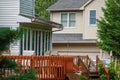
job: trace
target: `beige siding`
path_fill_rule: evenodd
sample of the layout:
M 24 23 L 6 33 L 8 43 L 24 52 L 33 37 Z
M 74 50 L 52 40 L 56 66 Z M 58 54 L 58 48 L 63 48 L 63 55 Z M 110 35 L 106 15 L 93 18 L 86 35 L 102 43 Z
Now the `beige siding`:
M 101 58 L 111 58 L 107 55 L 109 54 L 107 54 L 102 51 L 101 53 L 101 50 L 97 47 L 95 43 L 91 44 L 93 43 L 86 44 L 88 43 L 84 44 L 86 43 L 79 43 L 75 44 L 71 43 L 73 44 L 68 43 L 70 44 L 67 43 L 65 44 L 53 44 L 53 50 L 52 51 L 55 55 L 57 53 L 61 55 L 77 55 L 75 56 L 82 55 L 88 55 L 92 58 L 95 59 L 96 55 L 97 55 Z
M 67 34 L 72 33 L 83 33 L 83 38 L 86 39 L 97 39 L 96 35 L 97 31 L 97 25 L 93 26 L 89 25 L 89 11 L 92 10 L 96 10 L 96 18 L 99 19 L 102 15 L 103 17 L 103 11 L 102 13 L 101 7 L 104 7 L 105 5 L 105 0 L 95 0 L 91 2 L 91 3 L 87 5 L 83 11 L 76 11 L 76 27 L 74 28 L 64 28 L 63 31 L 55 32 L 58 33 L 69 33 Z M 61 19 L 60 21 L 61 17 L 61 12 L 51 12 L 51 20 L 56 22 L 60 23 Z M 97 3 L 97 7 L 96 5 Z
M 82 55 L 86 55 L 93 56 L 92 58 L 95 58 L 97 54 L 99 57 L 100 55 L 100 49 L 94 44 L 82 44 L 78 43 L 76 44 L 72 44 L 68 43 L 70 44 L 55 44 L 53 45 L 53 49 L 54 53 L 57 53 L 61 55 L 77 55 L 75 56 Z M 59 46 L 58 47 L 58 45 L 59 45 Z M 94 56 L 93 55 L 94 53 Z
M 98 25 L 94 26 L 89 25 L 89 11 L 92 10 L 96 10 L 96 18 L 99 19 L 103 16 L 103 12 L 102 12 L 101 8 L 105 6 L 105 0 L 94 0 L 89 4 L 87 5 L 83 11 L 76 11 L 76 28 L 64 28 L 63 31 L 55 32 L 58 33 L 69 33 L 67 34 L 71 33 L 75 34 L 76 33 L 82 33 L 83 35 L 83 39 L 97 39 L 96 32 L 97 34 L 97 26 Z M 98 55 L 102 58 L 109 58 L 109 56 L 102 52 L 101 51 L 96 45 L 95 43 L 81 43 L 83 44 L 79 43 L 75 43 L 77 44 L 71 43 L 72 44 L 68 43 L 70 44 L 66 43 L 62 44 L 63 43 L 54 43 L 53 46 L 53 53 L 63 53 L 73 55 L 88 55 L 93 58 L 95 58 L 96 55 Z M 61 15 L 60 17 L 61 13 L 62 12 L 51 12 L 51 20 L 56 22 L 60 23 Z
M 19 0 L 0 0 L 0 27 L 11 27 L 12 25 L 12 27 L 16 26 L 14 27 L 18 26 L 17 21 L 16 23 L 17 19 L 17 15 L 19 14 Z
M 98 47 L 96 45 L 91 43 L 92 44 L 79 44 L 81 43 L 73 44 L 68 43 L 66 44 L 54 44 L 53 47 L 53 51 L 56 51 L 54 52 L 59 51 L 73 51 L 86 52 L 99 52 L 100 51 Z
M 104 8 L 105 2 L 105 0 L 94 0 L 94 1 L 90 3 L 90 4 L 85 7 L 84 14 L 84 34 L 83 32 L 84 39 L 96 39 L 97 38 L 96 35 L 97 30 L 97 26 L 98 25 L 94 26 L 89 25 L 89 11 L 92 10 L 96 10 L 96 18 L 99 19 L 102 15 L 103 17 L 103 13 L 101 9 L 103 6 Z M 96 7 L 96 5 L 97 5 L 97 6 Z
M 83 17 L 82 18 L 83 14 L 82 12 L 75 12 L 76 14 L 76 24 L 75 28 L 64 28 L 63 31 L 55 32 L 58 33 L 83 33 L 83 19 L 82 21 Z M 51 20 L 58 23 L 61 23 L 61 12 L 52 12 L 51 15 Z

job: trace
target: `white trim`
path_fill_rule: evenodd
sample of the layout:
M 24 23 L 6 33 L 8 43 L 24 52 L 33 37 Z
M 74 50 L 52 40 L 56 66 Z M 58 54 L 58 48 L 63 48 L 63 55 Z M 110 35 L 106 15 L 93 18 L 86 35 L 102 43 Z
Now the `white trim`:
M 70 41 L 69 43 L 96 43 L 96 41 Z M 55 44 L 59 43 L 57 44 L 62 43 L 67 43 L 69 42 L 67 41 L 55 41 L 51 43 Z
M 43 42 L 42 38 L 43 40 L 43 31 L 41 31 L 41 43 L 40 47 L 41 45 L 40 55 L 42 55 L 43 49 L 43 45 L 42 47 Z
M 37 49 L 36 53 L 38 56 L 39 52 L 39 31 L 37 31 Z
M 47 52 L 49 49 L 49 32 L 47 32 Z
M 69 28 L 70 27 L 69 24 L 69 18 L 70 20 L 69 15 L 69 13 L 67 13 L 67 27 Z
M 45 55 L 46 45 L 46 32 L 44 32 L 44 53 Z
M 60 22 L 62 25 L 61 20 L 62 22 L 62 16 L 61 15 L 65 13 L 67 14 L 67 26 L 64 26 L 64 28 L 70 28 L 76 28 L 76 12 L 61 12 L 60 15 Z M 75 26 L 71 26 L 71 27 L 69 25 L 69 17 L 70 13 L 74 13 L 75 15 Z
M 27 28 L 26 35 L 26 50 L 28 50 L 28 30 Z
M 50 33 L 50 44 L 49 42 L 50 46 L 49 45 L 50 49 L 51 51 L 52 49 L 52 33 Z
M 88 0 L 88 2 L 86 2 L 81 8 L 80 6 L 80 10 L 84 10 L 86 5 L 87 5 L 91 2 L 95 0 Z
M 33 30 L 30 30 L 30 50 L 32 50 L 32 38 L 33 36 L 32 35 L 33 31 L 32 33 Z

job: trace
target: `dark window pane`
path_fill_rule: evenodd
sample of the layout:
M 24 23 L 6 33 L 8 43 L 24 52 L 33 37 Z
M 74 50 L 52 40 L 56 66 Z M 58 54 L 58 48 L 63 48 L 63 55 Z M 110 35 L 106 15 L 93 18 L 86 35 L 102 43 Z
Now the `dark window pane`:
M 95 18 L 96 16 L 96 10 L 91 10 L 90 13 L 90 18 Z
M 96 10 L 90 10 L 90 22 L 89 20 L 90 24 L 96 24 Z
M 90 24 L 96 24 L 96 19 L 92 18 L 90 20 Z
M 30 50 L 30 30 L 28 30 L 28 50 Z
M 34 38 L 35 40 L 34 35 L 35 31 L 33 29 L 32 36 L 32 50 L 34 50 Z

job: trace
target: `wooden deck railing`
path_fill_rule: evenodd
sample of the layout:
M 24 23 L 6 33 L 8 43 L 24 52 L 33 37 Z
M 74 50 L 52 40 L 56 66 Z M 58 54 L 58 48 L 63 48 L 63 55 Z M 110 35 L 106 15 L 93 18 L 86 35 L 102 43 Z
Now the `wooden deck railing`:
M 97 72 L 96 67 L 96 66 L 92 60 L 91 57 L 90 59 L 88 55 L 84 56 L 79 56 L 79 62 L 78 60 L 79 64 L 78 65 L 82 67 L 82 71 L 83 75 L 87 76 L 89 80 L 89 75 L 93 72 Z
M 105 74 L 107 78 L 107 80 L 110 80 L 109 71 L 107 67 L 105 67 L 104 63 L 100 60 L 98 56 L 96 56 L 96 64 L 100 64 L 103 68 L 105 72 Z M 97 67 L 96 68 L 99 72 L 99 68 Z
M 90 73 L 88 68 L 87 65 L 88 61 L 86 56 L 78 56 L 78 65 L 82 67 L 82 74 L 86 76 L 88 79 L 89 77 L 89 73 Z
M 49 80 L 53 79 L 51 80 L 64 80 L 65 78 L 65 74 L 68 73 L 72 72 L 73 70 L 73 66 L 76 69 L 80 70 L 81 69 L 77 66 L 76 68 L 75 65 L 73 63 L 73 56 L 0 56 L 0 60 L 2 58 L 8 58 L 12 60 L 13 60 L 18 63 L 19 67 L 16 69 L 19 70 L 19 73 L 24 73 L 28 70 L 27 69 L 31 68 L 35 70 L 37 79 L 39 80 L 40 79 Z M 4 69 L 5 71 L 4 70 L 5 74 L 4 73 L 3 77 L 8 76 L 14 74 L 16 74 L 14 70 L 12 69 Z M 3 70 L 2 68 L 1 70 Z
M 88 62 L 87 60 L 88 64 L 87 62 L 87 67 L 88 67 L 90 72 L 96 72 L 97 70 L 96 71 L 96 66 L 92 59 L 87 55 L 87 57 L 86 55 Z M 92 68 L 92 69 L 91 70 L 91 68 Z

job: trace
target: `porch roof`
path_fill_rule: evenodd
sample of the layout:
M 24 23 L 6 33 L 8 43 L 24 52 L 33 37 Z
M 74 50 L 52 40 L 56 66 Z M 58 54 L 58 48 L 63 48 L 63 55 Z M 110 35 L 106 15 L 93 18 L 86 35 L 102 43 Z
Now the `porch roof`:
M 25 25 L 27 25 L 31 27 L 32 25 L 32 27 L 41 28 L 52 29 L 54 31 L 59 31 L 63 30 L 63 25 L 52 21 L 46 20 L 36 16 L 32 17 L 31 16 L 21 15 L 22 16 L 26 17 L 32 20 L 30 21 L 32 22 L 20 22 L 20 24 Z

